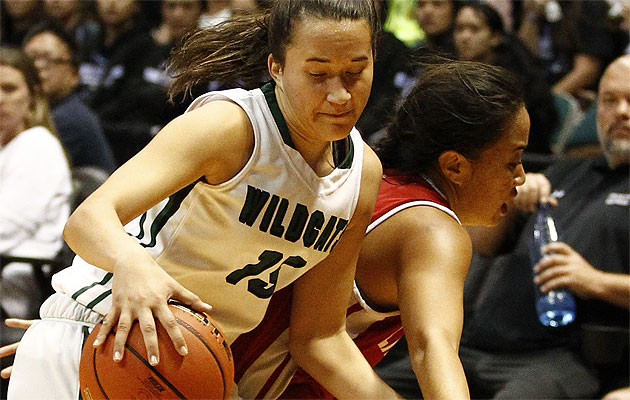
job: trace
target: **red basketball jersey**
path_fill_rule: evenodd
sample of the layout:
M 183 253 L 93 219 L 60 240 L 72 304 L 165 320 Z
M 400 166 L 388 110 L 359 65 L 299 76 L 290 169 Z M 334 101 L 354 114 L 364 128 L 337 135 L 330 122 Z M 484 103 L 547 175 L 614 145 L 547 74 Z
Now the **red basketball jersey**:
M 379 312 L 371 308 L 363 299 L 359 290 L 355 285 L 351 302 L 347 312 L 347 330 L 369 363 L 374 366 L 384 357 L 391 348 L 404 334 L 399 312 Z M 450 208 L 448 201 L 428 178 L 414 178 L 393 170 L 386 170 L 383 177 L 373 215 L 367 230 L 367 234 L 393 215 L 407 208 L 418 206 L 425 206 L 434 207 L 441 210 L 460 222 L 456 215 Z M 280 398 L 286 399 L 330 399 L 334 397 L 300 368 L 295 374 L 289 386 Z

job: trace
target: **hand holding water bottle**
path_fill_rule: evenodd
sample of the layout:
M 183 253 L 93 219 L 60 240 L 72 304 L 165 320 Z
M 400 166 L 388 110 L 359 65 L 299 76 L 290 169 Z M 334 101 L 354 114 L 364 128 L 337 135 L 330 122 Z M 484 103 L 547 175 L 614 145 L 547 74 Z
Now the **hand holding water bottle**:
M 548 255 L 542 258 L 534 267 L 535 277 L 534 282 L 540 286 L 540 290 L 544 293 L 560 288 L 565 288 L 569 290 L 578 297 L 584 299 L 595 297 L 594 291 L 597 283 L 603 278 L 604 272 L 595 268 L 588 262 L 577 252 L 567 244 L 562 242 L 553 242 L 543 247 L 542 251 Z
M 551 184 L 545 175 L 538 173 L 527 173 L 524 185 L 517 187 L 517 195 L 514 199 L 514 208 L 518 210 L 532 212 L 536 210 L 539 203 L 546 203 L 556 207 L 557 203 L 557 200 L 551 196 Z
M 536 310 L 540 322 L 545 326 L 556 327 L 567 325 L 575 320 L 575 313 L 576 309 L 575 300 L 571 293 L 559 287 L 548 291 L 543 291 L 536 280 L 539 279 L 536 270 L 541 262 L 550 256 L 550 250 L 549 245 L 558 242 L 559 237 L 555 222 L 550 213 L 550 205 L 547 203 L 540 203 L 537 211 L 534 225 L 530 256 L 534 273 L 534 288 L 536 296 Z

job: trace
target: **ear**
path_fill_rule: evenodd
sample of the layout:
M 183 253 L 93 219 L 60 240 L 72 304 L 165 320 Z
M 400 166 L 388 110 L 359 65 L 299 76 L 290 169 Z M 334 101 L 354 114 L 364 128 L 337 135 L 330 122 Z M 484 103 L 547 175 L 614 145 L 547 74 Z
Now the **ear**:
M 443 175 L 450 181 L 457 185 L 461 185 L 469 179 L 472 174 L 472 166 L 471 161 L 458 152 L 453 150 L 448 150 L 439 155 L 438 162 L 439 168 Z
M 268 70 L 271 76 L 279 87 L 282 88 L 281 81 L 282 83 L 283 70 L 282 65 L 274 60 L 273 55 L 269 53 L 268 60 Z

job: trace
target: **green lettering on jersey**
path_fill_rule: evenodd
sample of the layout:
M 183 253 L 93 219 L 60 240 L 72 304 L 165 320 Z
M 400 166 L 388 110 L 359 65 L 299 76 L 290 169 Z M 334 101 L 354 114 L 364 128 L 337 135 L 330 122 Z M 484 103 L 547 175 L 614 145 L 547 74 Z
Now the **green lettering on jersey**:
M 270 194 L 267 192 L 248 185 L 246 199 L 239 216 L 239 222 L 244 223 L 251 227 L 269 198 Z

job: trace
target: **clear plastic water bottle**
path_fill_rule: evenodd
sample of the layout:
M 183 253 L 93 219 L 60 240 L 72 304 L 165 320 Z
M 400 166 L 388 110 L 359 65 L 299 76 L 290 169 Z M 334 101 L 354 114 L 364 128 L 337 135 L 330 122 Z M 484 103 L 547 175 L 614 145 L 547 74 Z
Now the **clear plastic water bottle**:
M 565 326 L 575 320 L 576 310 L 575 300 L 572 294 L 565 290 L 557 289 L 542 293 L 538 285 L 534 284 L 536 295 L 536 312 L 541 323 L 546 326 L 555 327 Z M 533 236 L 531 251 L 532 269 L 544 255 L 541 251 L 542 246 L 558 240 L 558 233 L 553 219 L 550 214 L 550 206 L 547 204 L 539 204 L 534 225 Z

